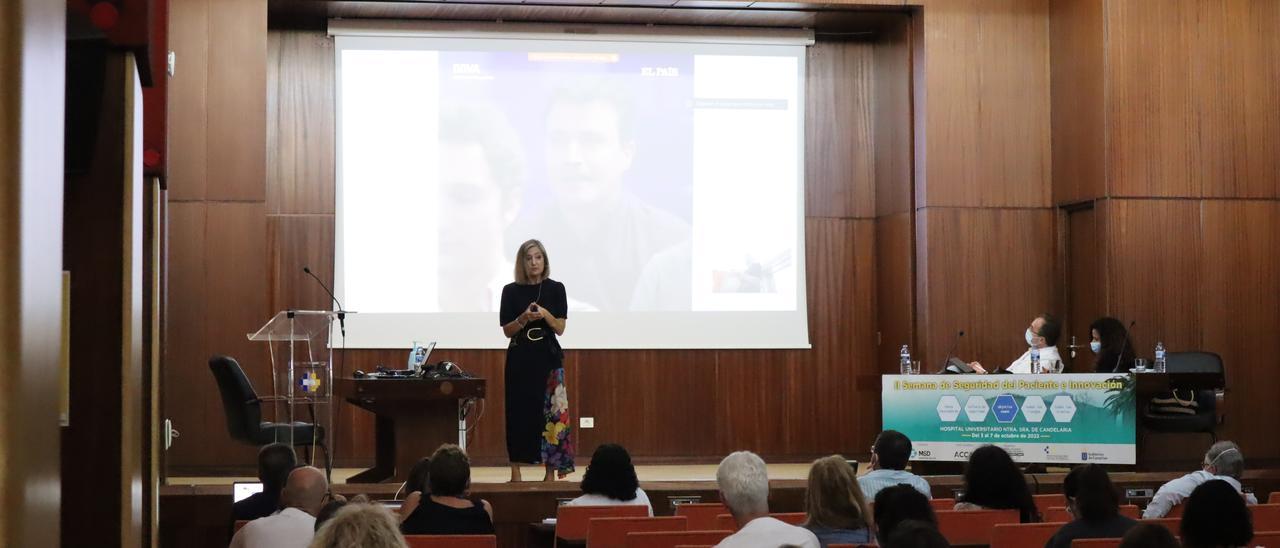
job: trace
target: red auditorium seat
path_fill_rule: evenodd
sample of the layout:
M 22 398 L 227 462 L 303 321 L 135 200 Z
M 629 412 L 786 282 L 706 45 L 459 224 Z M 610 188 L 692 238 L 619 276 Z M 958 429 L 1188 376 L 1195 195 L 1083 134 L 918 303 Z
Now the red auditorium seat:
M 1248 506 L 1251 511 L 1254 529 L 1256 531 L 1280 531 L 1280 504 L 1260 504 L 1258 505 Z
M 775 513 L 769 514 L 769 516 L 792 525 L 801 525 L 806 520 L 807 515 L 801 511 L 796 513 Z M 714 528 L 718 530 L 725 529 L 733 531 L 737 531 L 738 527 L 731 514 L 722 514 L 717 516 L 716 523 Z
M 585 541 L 587 537 L 590 518 L 613 517 L 648 517 L 649 510 L 647 506 L 639 505 L 578 506 L 565 505 L 558 507 L 555 533 L 557 540 L 562 539 L 579 542 Z
M 954 510 L 956 502 L 955 498 L 945 498 L 941 499 L 931 499 L 930 504 L 935 511 L 949 511 Z
M 1042 512 L 1042 520 L 1048 522 L 1068 522 L 1074 520 L 1074 518 L 1065 507 L 1052 507 Z M 1121 505 L 1119 508 L 1121 515 L 1129 518 L 1136 519 L 1140 519 L 1140 509 L 1135 505 Z
M 1072 541 L 1071 546 L 1073 548 L 1118 548 L 1121 542 L 1121 538 L 1106 538 L 1102 539 L 1079 539 Z
M 692 531 L 712 530 L 717 529 L 716 524 L 717 516 L 728 513 L 728 509 L 721 503 L 694 503 L 676 505 L 674 515 L 688 517 L 688 529 Z
M 1033 495 L 1034 502 L 1037 509 L 1041 515 L 1044 521 L 1054 521 L 1047 518 L 1047 512 L 1052 508 L 1061 507 L 1065 507 L 1066 503 L 1065 495 L 1058 493 L 1053 494 L 1039 494 Z
M 635 532 L 680 531 L 687 530 L 687 518 L 682 516 L 660 517 L 619 517 L 593 518 L 589 520 L 587 539 L 587 545 L 593 548 L 625 548 L 628 533 Z
M 732 534 L 732 531 L 724 530 L 699 530 L 693 531 L 632 532 L 626 535 L 626 548 L 673 548 L 677 546 L 692 545 L 708 545 L 713 546 Z
M 496 548 L 497 540 L 495 535 L 404 535 L 409 548 Z
M 996 524 L 992 531 L 990 548 L 1016 548 L 1044 546 L 1047 542 L 1065 523 L 1061 522 L 1048 522 L 1044 523 L 1030 523 L 1026 524 L 1016 523 Z
M 990 545 L 994 526 L 1001 523 L 1020 523 L 1018 510 L 1009 510 L 977 510 L 943 511 L 936 512 L 940 531 L 947 540 L 953 545 Z
M 1280 491 L 1270 492 L 1267 502 L 1269 504 L 1275 504 L 1280 503 Z
M 1176 536 L 1180 534 L 1180 528 L 1181 518 L 1160 518 L 1158 519 L 1145 519 L 1140 521 L 1143 523 L 1154 523 L 1163 526 Z
M 1264 548 L 1280 548 L 1280 531 L 1267 531 L 1263 532 L 1255 532 L 1254 538 L 1252 540 L 1249 544 L 1251 546 L 1260 546 Z

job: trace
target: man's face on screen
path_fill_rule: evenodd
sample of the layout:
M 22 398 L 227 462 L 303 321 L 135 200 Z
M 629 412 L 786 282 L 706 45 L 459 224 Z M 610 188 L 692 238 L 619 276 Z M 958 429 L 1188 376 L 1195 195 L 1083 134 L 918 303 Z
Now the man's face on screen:
M 634 154 L 634 143 L 621 136 L 620 116 L 616 107 L 605 101 L 591 101 L 583 103 L 556 103 L 548 112 L 547 160 L 551 185 L 562 204 L 572 206 L 589 206 L 601 204 L 617 198 L 621 190 L 623 174 L 630 168 Z
M 440 153 L 439 208 L 438 224 L 442 274 L 448 274 L 454 271 L 476 273 L 479 267 L 487 276 L 499 266 L 497 259 L 502 256 L 503 232 L 507 220 L 503 205 L 503 192 L 495 180 L 483 148 L 475 143 L 441 143 Z

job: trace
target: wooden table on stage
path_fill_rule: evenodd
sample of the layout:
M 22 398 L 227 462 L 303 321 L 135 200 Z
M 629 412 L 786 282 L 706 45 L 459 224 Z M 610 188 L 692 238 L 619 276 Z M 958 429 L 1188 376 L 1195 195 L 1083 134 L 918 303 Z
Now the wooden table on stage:
M 404 481 L 413 465 L 421 458 L 429 456 L 443 443 L 456 443 L 458 439 L 459 400 L 485 397 L 486 381 L 480 378 L 458 379 L 365 379 L 344 378 L 335 380 L 335 395 L 356 406 L 375 413 L 375 466 L 348 479 L 348 483 L 371 483 L 391 480 Z

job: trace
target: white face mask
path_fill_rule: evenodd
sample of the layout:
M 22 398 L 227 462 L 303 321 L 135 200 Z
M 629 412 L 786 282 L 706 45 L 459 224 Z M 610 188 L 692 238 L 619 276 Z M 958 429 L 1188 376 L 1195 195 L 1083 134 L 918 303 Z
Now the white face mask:
M 1091 351 L 1096 354 L 1100 352 L 1101 348 L 1101 343 L 1098 341 L 1090 341 L 1090 347 Z
M 1028 346 L 1034 346 L 1033 337 L 1035 336 L 1029 327 L 1025 332 L 1025 340 Z

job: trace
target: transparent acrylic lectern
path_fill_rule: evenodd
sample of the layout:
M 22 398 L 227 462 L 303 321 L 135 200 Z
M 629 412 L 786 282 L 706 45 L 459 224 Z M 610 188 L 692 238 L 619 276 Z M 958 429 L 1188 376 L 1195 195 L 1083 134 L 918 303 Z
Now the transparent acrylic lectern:
M 333 321 L 350 312 L 332 311 L 285 310 L 278 313 L 255 333 L 248 334 L 248 340 L 267 343 L 270 355 L 272 386 L 271 396 L 261 398 L 264 403 L 269 402 L 278 420 L 282 416 L 280 407 L 284 405 L 288 423 L 291 427 L 290 438 L 293 439 L 293 427 L 296 423 L 296 407 L 300 405 L 308 412 L 312 423 L 322 427 L 327 439 L 326 459 L 332 459 L 331 450 L 336 447 L 336 435 L 333 425 L 333 410 L 332 391 L 333 381 L 331 331 Z M 315 452 L 318 435 L 313 435 L 310 445 L 310 462 L 315 462 Z M 321 415 L 316 414 L 316 405 L 324 405 Z M 323 425 L 319 420 L 323 416 Z

